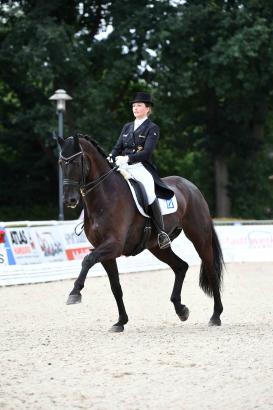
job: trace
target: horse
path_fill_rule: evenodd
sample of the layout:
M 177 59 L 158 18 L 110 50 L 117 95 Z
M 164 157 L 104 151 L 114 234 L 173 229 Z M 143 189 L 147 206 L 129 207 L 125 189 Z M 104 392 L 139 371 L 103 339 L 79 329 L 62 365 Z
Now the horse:
M 119 274 L 116 259 L 122 255 L 129 256 L 134 254 L 143 237 L 143 232 L 147 218 L 140 214 L 134 202 L 128 183 L 116 168 L 108 160 L 104 151 L 96 141 L 90 137 L 81 135 L 77 135 L 64 139 L 59 137 L 60 154 L 59 161 L 63 174 L 63 192 L 65 205 L 73 208 L 77 206 L 82 195 L 84 210 L 84 230 L 87 238 L 95 248 L 83 258 L 80 272 L 68 297 L 67 304 L 80 303 L 82 298 L 81 294 L 89 269 L 95 264 L 100 262 L 108 275 L 112 292 L 116 301 L 118 312 L 118 320 L 109 330 L 116 333 L 123 332 L 128 319 L 123 300 L 123 293 L 119 279 Z M 224 263 L 221 247 L 213 224 L 208 205 L 200 191 L 193 183 L 179 176 L 169 176 L 161 179 L 175 192 L 178 205 L 176 212 L 164 216 L 165 229 L 172 241 L 183 231 L 188 239 L 192 242 L 201 260 L 199 283 L 202 290 L 209 296 L 214 298 L 214 306 L 213 313 L 209 321 L 209 326 L 221 326 L 220 316 L 223 310 L 221 299 L 221 292 Z M 175 311 L 181 321 L 186 321 L 189 316 L 189 308 L 180 302 L 183 282 L 189 265 L 174 253 L 171 247 L 160 249 L 157 242 L 157 231 L 152 224 L 150 235 L 144 246 L 157 258 L 168 265 L 174 271 L 174 283 L 170 299 L 174 306 Z

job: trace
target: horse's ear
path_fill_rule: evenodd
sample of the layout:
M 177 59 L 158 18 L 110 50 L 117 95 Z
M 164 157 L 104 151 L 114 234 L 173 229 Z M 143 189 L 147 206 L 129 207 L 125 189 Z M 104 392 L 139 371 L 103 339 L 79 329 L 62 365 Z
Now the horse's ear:
M 80 149 L 79 141 L 79 137 L 76 133 L 76 135 L 74 135 L 74 146 L 76 152 L 77 150 L 77 153 Z
M 62 147 L 64 143 L 64 139 L 62 137 L 58 136 L 57 139 L 57 141 L 60 146 L 61 147 Z

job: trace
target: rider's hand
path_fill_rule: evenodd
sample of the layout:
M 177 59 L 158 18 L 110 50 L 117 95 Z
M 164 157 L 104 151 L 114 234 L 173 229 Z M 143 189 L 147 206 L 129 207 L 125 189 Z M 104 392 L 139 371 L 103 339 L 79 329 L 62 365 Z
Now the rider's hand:
M 107 157 L 108 162 L 111 164 L 115 163 L 114 162 L 111 152 Z
M 115 160 L 116 165 L 119 166 L 127 164 L 129 160 L 129 157 L 127 156 L 117 156 Z

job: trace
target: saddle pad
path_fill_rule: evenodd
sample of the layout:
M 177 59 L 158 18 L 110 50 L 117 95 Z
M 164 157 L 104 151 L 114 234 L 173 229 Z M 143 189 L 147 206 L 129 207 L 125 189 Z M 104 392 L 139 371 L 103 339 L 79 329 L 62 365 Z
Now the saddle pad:
M 176 212 L 177 208 L 177 200 L 175 195 L 170 199 L 165 199 L 159 198 L 158 197 L 162 215 L 170 214 Z M 130 180 L 126 180 L 128 184 L 132 194 L 135 203 L 139 212 L 144 216 L 149 218 L 151 217 L 147 214 L 146 214 L 142 207 L 139 203 L 136 196 L 135 192 L 132 186 L 129 181 Z

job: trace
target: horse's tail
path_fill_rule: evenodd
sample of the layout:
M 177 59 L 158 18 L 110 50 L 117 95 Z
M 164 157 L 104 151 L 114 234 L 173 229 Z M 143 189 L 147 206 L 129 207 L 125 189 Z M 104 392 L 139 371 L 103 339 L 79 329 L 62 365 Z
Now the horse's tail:
M 213 281 L 217 281 L 218 286 L 220 291 L 221 291 L 223 275 L 224 262 L 223 257 L 221 246 L 216 232 L 212 222 L 211 221 L 212 242 L 213 256 L 212 267 L 212 271 L 208 271 L 208 266 L 206 266 L 204 262 L 202 262 L 200 270 L 199 284 L 203 291 L 209 296 L 213 296 L 213 289 L 212 285 Z

